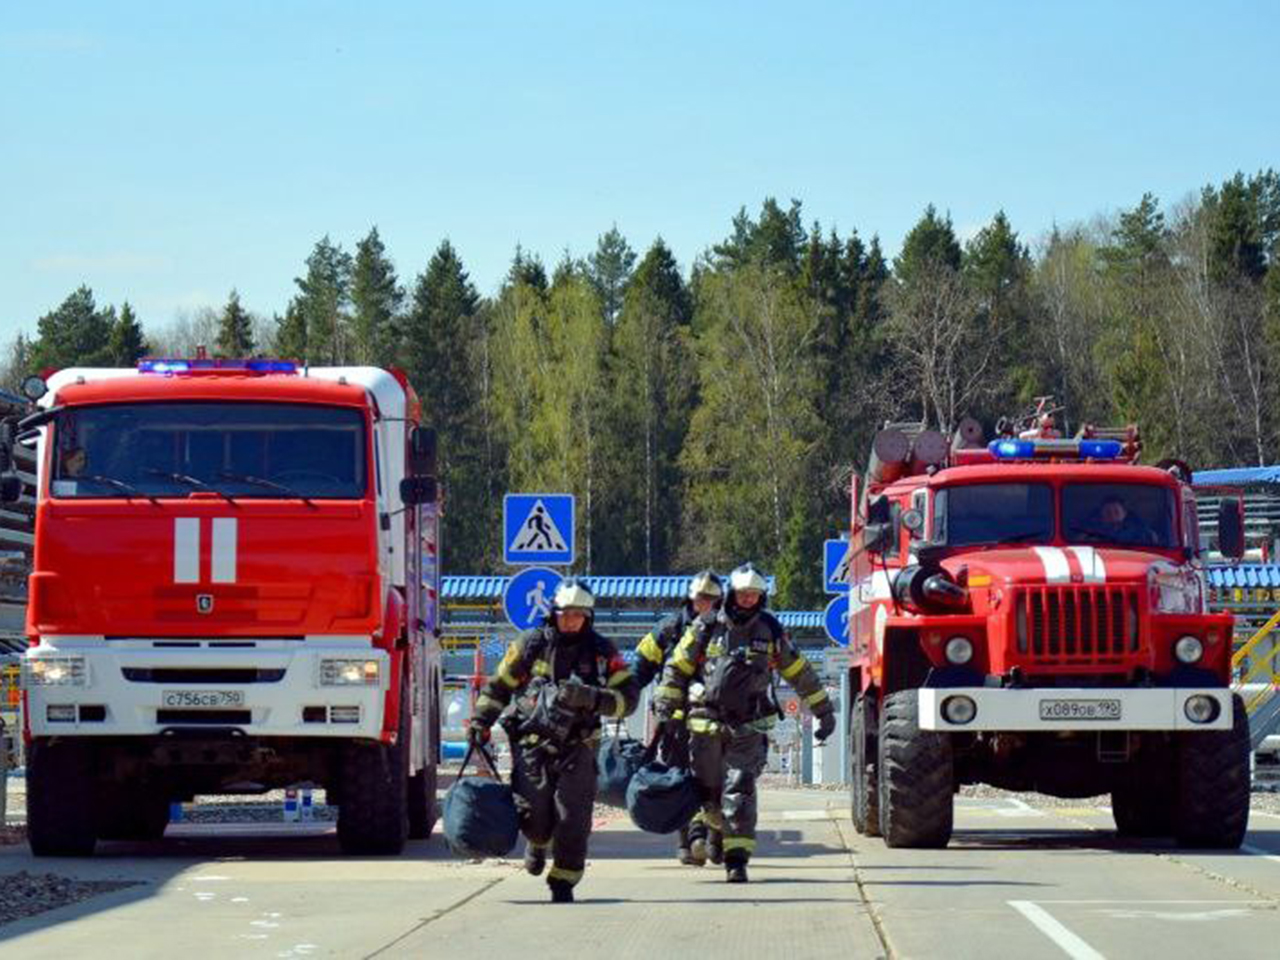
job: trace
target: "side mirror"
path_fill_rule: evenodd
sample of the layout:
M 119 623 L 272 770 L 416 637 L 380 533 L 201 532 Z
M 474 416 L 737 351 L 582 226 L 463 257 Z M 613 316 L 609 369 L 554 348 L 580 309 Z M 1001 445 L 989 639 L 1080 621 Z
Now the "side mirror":
M 27 377 L 22 381 L 21 388 L 22 394 L 29 400 L 33 402 L 40 400 L 48 391 L 48 387 L 44 379 L 37 375 L 32 375 Z
M 891 521 L 881 523 L 868 523 L 864 530 L 864 549 L 869 552 L 884 554 L 894 546 L 896 539 L 896 526 Z
M 409 452 L 409 472 L 414 475 L 433 476 L 437 474 L 436 464 L 437 458 L 437 433 L 432 427 L 416 426 L 411 429 L 408 440 Z
M 7 503 L 14 503 L 21 499 L 23 491 L 23 483 L 20 477 L 15 474 L 9 473 L 0 477 L 0 502 Z
M 1243 502 L 1238 498 L 1230 497 L 1220 501 L 1218 515 L 1218 538 L 1219 550 L 1224 556 L 1234 560 L 1239 560 L 1244 556 L 1245 546 Z
M 400 481 L 400 494 L 402 502 L 408 507 L 434 503 L 437 498 L 437 482 L 434 476 L 411 476 Z

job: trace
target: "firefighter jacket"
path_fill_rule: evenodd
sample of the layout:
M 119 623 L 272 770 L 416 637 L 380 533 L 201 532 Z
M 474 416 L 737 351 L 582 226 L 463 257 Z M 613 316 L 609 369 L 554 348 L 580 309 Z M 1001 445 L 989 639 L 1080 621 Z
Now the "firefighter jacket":
M 725 610 L 697 618 L 688 628 L 665 666 L 662 682 L 655 692 L 662 712 L 669 716 L 684 706 L 693 680 L 699 676 L 703 687 L 701 699 L 690 704 L 690 718 L 703 717 L 733 726 L 762 720 L 777 711 L 771 689 L 775 671 L 795 690 L 818 718 L 834 711 L 829 698 L 809 662 L 799 653 L 779 621 L 765 609 L 741 623 L 734 623 Z
M 656 677 L 660 676 L 665 662 L 696 617 L 691 603 L 685 603 L 680 610 L 660 620 L 648 634 L 641 640 L 636 649 L 636 661 L 635 674 L 639 687 L 643 689 Z
M 612 642 L 591 628 L 575 636 L 561 635 L 552 622 L 541 627 L 526 631 L 510 644 L 496 671 L 482 686 L 474 708 L 474 721 L 491 726 L 517 695 L 526 691 L 536 679 L 558 686 L 574 676 L 596 691 L 596 710 L 591 713 L 584 732 L 593 734 L 599 725 L 599 716 L 622 718 L 633 712 L 638 702 L 640 688 L 626 662 Z

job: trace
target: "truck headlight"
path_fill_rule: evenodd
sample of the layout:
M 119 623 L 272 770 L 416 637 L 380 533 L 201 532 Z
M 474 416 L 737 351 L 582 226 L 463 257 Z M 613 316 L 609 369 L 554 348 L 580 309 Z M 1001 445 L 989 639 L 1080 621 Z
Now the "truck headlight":
M 944 719 L 951 724 L 960 725 L 969 723 L 976 717 L 977 705 L 971 697 L 960 695 L 946 697 L 941 703 L 941 711 Z
M 42 657 L 38 659 L 29 659 L 24 662 L 25 683 L 29 686 L 84 686 L 86 682 L 86 666 L 84 657 L 74 656 L 63 656 L 59 657 Z
M 974 650 L 972 641 L 963 636 L 953 636 L 947 642 L 944 649 L 945 656 L 948 662 L 954 665 L 962 665 L 967 663 L 972 659 Z
M 321 659 L 320 664 L 320 686 L 378 686 L 381 681 L 379 660 L 371 659 Z
M 1198 662 L 1203 655 L 1204 649 L 1203 644 L 1200 639 L 1192 635 L 1184 635 L 1175 642 L 1173 650 L 1176 659 L 1181 663 L 1189 665 Z
M 1216 720 L 1219 714 L 1219 705 L 1217 700 L 1210 696 L 1199 694 L 1188 698 L 1184 705 L 1184 713 L 1188 720 L 1197 724 L 1205 724 Z

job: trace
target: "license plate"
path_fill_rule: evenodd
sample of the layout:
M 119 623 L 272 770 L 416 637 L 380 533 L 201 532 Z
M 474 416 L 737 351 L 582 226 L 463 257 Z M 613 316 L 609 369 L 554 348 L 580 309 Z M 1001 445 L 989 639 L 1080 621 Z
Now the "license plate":
M 1052 721 L 1119 721 L 1122 715 L 1121 701 L 1117 699 L 1044 699 L 1039 702 L 1039 714 L 1041 720 Z
M 162 691 L 162 705 L 167 708 L 212 708 L 243 707 L 245 702 L 244 691 L 234 690 L 180 690 L 180 691 Z

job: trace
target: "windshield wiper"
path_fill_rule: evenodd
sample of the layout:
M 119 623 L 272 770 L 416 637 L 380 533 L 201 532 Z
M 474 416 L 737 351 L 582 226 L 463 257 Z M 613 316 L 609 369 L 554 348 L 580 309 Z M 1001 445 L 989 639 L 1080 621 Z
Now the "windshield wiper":
M 268 479 L 244 474 L 223 471 L 218 475 L 224 479 L 250 484 L 279 492 L 293 498 L 300 499 L 311 506 L 315 505 L 310 497 L 292 488 Z
M 233 503 L 234 499 L 231 495 L 195 477 L 185 474 L 157 469 L 148 469 L 147 474 L 163 477 L 192 487 L 197 490 L 214 493 Z
M 147 493 L 121 480 L 99 474 L 89 474 L 67 479 L 82 480 L 101 483 L 109 486 L 126 494 L 129 498 L 138 497 L 145 498 L 156 504 L 160 504 L 158 498 L 153 494 Z
M 983 551 L 999 549 L 1014 544 L 1023 543 L 1036 540 L 1042 540 L 1047 541 L 1052 539 L 1052 534 L 1044 531 L 1029 531 L 1024 533 L 1005 536 L 997 541 L 968 544 L 963 545 L 962 549 L 975 549 Z

